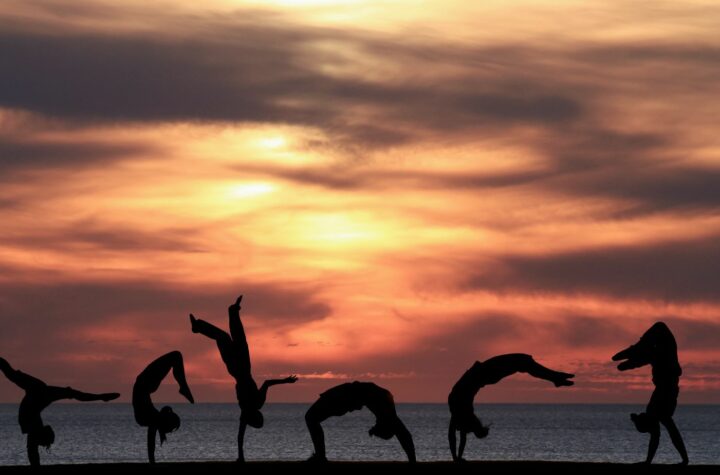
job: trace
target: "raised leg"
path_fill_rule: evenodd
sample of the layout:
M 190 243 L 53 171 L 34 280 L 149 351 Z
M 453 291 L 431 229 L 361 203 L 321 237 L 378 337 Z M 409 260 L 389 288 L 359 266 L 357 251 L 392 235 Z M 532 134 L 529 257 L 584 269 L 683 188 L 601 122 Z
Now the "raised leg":
M 201 319 L 198 319 L 191 314 L 190 313 L 191 329 L 193 333 L 199 333 L 209 338 L 216 340 L 225 339 L 230 337 L 227 332 L 206 321 Z
M 172 367 L 173 375 L 179 386 L 179 393 L 185 397 L 189 402 L 194 403 L 194 399 L 186 379 L 182 354 L 178 351 L 174 351 L 164 356 L 168 357 Z
M 238 364 L 241 371 L 249 373 L 251 370 L 251 365 L 248 342 L 240 316 L 240 304 L 242 296 L 237 299 L 235 304 L 231 305 L 228 309 L 230 335 L 237 352 Z
M 552 382 L 557 386 L 569 386 L 575 383 L 567 380 L 573 377 L 573 374 L 558 372 L 545 367 L 536 362 L 530 355 L 517 353 L 515 354 L 509 354 L 499 355 L 482 362 L 483 378 L 485 385 L 494 384 L 507 377 L 515 373 L 520 372 L 527 373 L 537 378 L 547 380 Z
M 70 387 L 65 387 L 47 386 L 49 397 L 52 401 L 56 401 L 64 399 L 74 399 L 82 402 L 101 401 L 107 402 L 118 398 L 121 394 L 117 393 L 90 393 L 79 391 Z
M 518 355 L 518 371 L 526 373 L 536 378 L 546 380 L 554 383 L 556 387 L 563 386 L 570 386 L 575 383 L 568 380 L 574 376 L 573 374 L 555 371 L 543 366 L 538 363 L 529 355 Z
M 229 334 L 223 330 L 203 320 L 195 318 L 191 313 L 190 318 L 193 332 L 201 334 L 216 341 L 217 347 L 229 373 L 236 378 L 241 377 L 243 373 L 240 370 L 235 346 Z
M 14 369 L 4 358 L 0 358 L 0 369 L 7 379 L 12 382 L 25 391 L 29 391 L 33 389 L 40 389 L 46 386 L 44 382 L 19 370 Z

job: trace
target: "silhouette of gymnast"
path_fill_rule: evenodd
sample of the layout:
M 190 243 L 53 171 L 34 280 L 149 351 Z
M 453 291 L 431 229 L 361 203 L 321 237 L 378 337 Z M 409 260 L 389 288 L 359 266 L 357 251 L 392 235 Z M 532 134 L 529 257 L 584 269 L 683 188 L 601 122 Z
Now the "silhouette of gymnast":
M 213 325 L 190 314 L 191 326 L 193 333 L 199 333 L 215 340 L 222 359 L 229 373 L 236 381 L 236 395 L 241 411 L 240 422 L 238 434 L 238 462 L 244 462 L 243 444 L 246 427 L 261 428 L 264 423 L 263 415 L 260 411 L 266 400 L 268 389 L 273 385 L 295 383 L 298 377 L 292 375 L 283 379 L 266 380 L 259 389 L 251 373 L 251 367 L 248 343 L 240 317 L 240 305 L 242 298 L 242 294 L 228 309 L 230 334 Z
M 686 449 L 681 434 L 672 417 L 676 409 L 679 392 L 679 379 L 682 372 L 678 359 L 676 342 L 672 333 L 665 323 L 657 322 L 648 330 L 644 334 L 637 343 L 619 352 L 612 357 L 612 361 L 622 361 L 618 366 L 619 371 L 624 371 L 650 364 L 652 368 L 652 380 L 655 388 L 647 405 L 646 412 L 638 414 L 631 414 L 631 418 L 637 430 L 642 433 L 650 433 L 650 439 L 647 456 L 644 463 L 651 464 L 659 444 L 660 434 L 660 423 L 664 425 L 670 436 L 672 442 L 682 458 L 681 465 L 687 465 L 689 461 Z
M 325 449 L 324 434 L 321 426 L 321 422 L 332 416 L 341 416 L 349 412 L 362 409 L 364 405 L 376 416 L 376 423 L 369 431 L 369 436 L 377 436 L 386 440 L 396 436 L 408 458 L 409 462 L 416 462 L 414 444 L 411 434 L 397 415 L 392 394 L 387 390 L 373 383 L 357 382 L 345 383 L 334 387 L 322 393 L 319 398 L 308 410 L 305 417 L 314 447 L 314 454 L 310 457 L 309 461 L 323 462 L 327 461 Z
M 82 392 L 69 387 L 50 386 L 38 379 L 19 370 L 14 369 L 5 359 L 0 357 L 0 371 L 12 382 L 25 391 L 25 395 L 20 403 L 18 420 L 22 433 L 27 435 L 27 451 L 30 464 L 37 467 L 40 463 L 39 447 L 43 445 L 47 450 L 54 443 L 55 435 L 50 425 L 44 425 L 40 413 L 53 402 L 64 399 L 73 399 L 79 401 L 110 401 L 119 398 L 120 393 L 104 393 L 98 394 Z
M 179 351 L 173 351 L 158 358 L 148 365 L 138 376 L 134 385 L 132 401 L 136 423 L 143 427 L 148 427 L 147 440 L 149 464 L 155 463 L 155 441 L 156 435 L 159 431 L 161 445 L 166 441 L 166 434 L 177 430 L 180 425 L 180 417 L 167 405 L 158 411 L 153 404 L 151 396 L 159 387 L 162 381 L 171 370 L 175 379 L 180 387 L 179 392 L 191 403 L 195 402 L 186 380 L 182 355 Z
M 485 438 L 489 432 L 489 426 L 484 426 L 479 418 L 475 415 L 473 406 L 474 398 L 481 387 L 497 383 L 501 380 L 517 372 L 526 373 L 537 378 L 547 380 L 554 383 L 556 387 L 573 385 L 575 383 L 569 380 L 574 374 L 555 371 L 545 367 L 536 362 L 529 354 L 506 354 L 493 357 L 483 362 L 477 361 L 463 375 L 453 387 L 448 398 L 448 402 L 451 414 L 448 436 L 451 454 L 454 461 L 461 462 L 466 443 L 466 436 L 470 431 L 478 438 Z M 456 453 L 456 431 L 460 433 L 460 442 Z

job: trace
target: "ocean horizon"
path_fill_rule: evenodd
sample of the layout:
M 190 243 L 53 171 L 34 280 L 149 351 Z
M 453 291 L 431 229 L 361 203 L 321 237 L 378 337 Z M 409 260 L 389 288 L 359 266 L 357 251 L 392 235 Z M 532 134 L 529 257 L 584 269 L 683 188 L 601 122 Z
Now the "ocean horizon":
M 489 437 L 481 440 L 469 436 L 465 456 L 469 460 L 529 460 L 630 463 L 644 460 L 649 436 L 636 432 L 628 414 L 643 411 L 644 404 L 514 404 L 476 404 L 476 412 L 483 422 L 491 425 Z M 43 412 L 43 420 L 54 427 L 57 439 L 50 451 L 41 450 L 41 464 L 147 462 L 146 430 L 135 423 L 130 403 L 54 404 Z M 165 444 L 156 448 L 157 462 L 231 461 L 237 458 L 236 436 L 240 409 L 234 403 L 170 403 L 182 420 L 180 430 L 170 434 Z M 312 454 L 312 444 L 304 422 L 304 414 L 311 403 L 271 403 L 264 407 L 265 425 L 261 430 L 248 429 L 245 439 L 245 458 L 249 461 L 283 461 L 304 460 Z M 338 461 L 402 461 L 406 459 L 397 441 L 369 437 L 368 430 L 374 422 L 374 416 L 366 409 L 324 421 L 328 459 Z M 401 403 L 396 406 L 399 415 L 413 435 L 418 461 L 450 461 L 447 437 L 448 411 L 446 403 Z M 677 408 L 675 419 L 687 445 L 691 464 L 720 464 L 720 405 L 683 405 Z M 0 465 L 27 465 L 25 438 L 17 423 L 18 404 L 0 404 Z M 680 460 L 664 429 L 655 463 L 674 463 Z

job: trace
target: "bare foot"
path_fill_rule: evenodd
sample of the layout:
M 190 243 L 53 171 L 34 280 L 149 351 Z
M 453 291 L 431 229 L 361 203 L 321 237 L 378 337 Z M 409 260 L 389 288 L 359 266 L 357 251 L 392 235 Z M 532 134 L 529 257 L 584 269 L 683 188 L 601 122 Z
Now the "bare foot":
M 194 404 L 194 399 L 190 390 L 189 387 L 184 387 L 179 390 L 179 393 L 185 397 L 189 402 Z
M 558 378 L 553 381 L 554 385 L 557 387 L 566 386 L 570 386 L 574 385 L 574 381 L 570 381 L 569 379 L 574 377 L 576 375 L 572 374 L 559 372 L 561 373 L 558 373 Z

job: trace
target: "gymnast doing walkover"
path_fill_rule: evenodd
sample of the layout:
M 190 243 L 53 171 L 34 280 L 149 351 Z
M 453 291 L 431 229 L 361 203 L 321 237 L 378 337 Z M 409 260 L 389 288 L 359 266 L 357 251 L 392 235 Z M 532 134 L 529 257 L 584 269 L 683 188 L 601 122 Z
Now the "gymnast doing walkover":
M 169 406 L 165 406 L 158 410 L 154 406 L 150 395 L 156 391 L 171 369 L 180 388 L 179 393 L 185 397 L 191 404 L 195 402 L 186 380 L 182 355 L 179 351 L 173 351 L 158 358 L 148 365 L 137 377 L 133 389 L 132 403 L 136 422 L 143 427 L 148 427 L 147 440 L 149 463 L 155 463 L 155 439 L 158 432 L 161 444 L 165 442 L 167 434 L 178 429 L 180 425 L 180 418 Z
M 644 463 L 651 464 L 659 444 L 660 434 L 660 423 L 666 428 L 673 444 L 681 456 L 681 465 L 687 465 L 689 461 L 688 456 L 681 434 L 673 419 L 679 393 L 679 378 L 682 373 L 677 354 L 677 346 L 674 336 L 665 323 L 657 322 L 648 330 L 643 335 L 637 343 L 619 352 L 612 357 L 612 361 L 622 361 L 618 366 L 619 371 L 624 371 L 650 364 L 652 368 L 652 381 L 655 387 L 644 413 L 630 415 L 637 430 L 642 433 L 650 433 L 650 439 L 647 456 Z
M 0 371 L 12 382 L 25 391 L 25 395 L 20 403 L 18 420 L 22 433 L 27 434 L 27 452 L 30 464 L 37 467 L 40 463 L 39 447 L 43 445 L 47 450 L 54 443 L 55 435 L 50 425 L 44 425 L 41 416 L 41 412 L 52 403 L 64 399 L 72 399 L 83 402 L 90 401 L 110 401 L 119 398 L 120 393 L 104 393 L 98 394 L 82 392 L 69 387 L 50 386 L 38 379 L 12 367 L 4 358 L 0 357 Z
M 376 436 L 386 440 L 396 436 L 408 458 L 409 462 L 416 462 L 414 443 L 411 434 L 397 415 L 392 394 L 387 390 L 373 383 L 356 381 L 351 383 L 345 383 L 334 387 L 322 393 L 319 398 L 308 410 L 305 417 L 314 447 L 314 453 L 309 460 L 313 462 L 327 462 L 325 448 L 324 433 L 320 423 L 332 416 L 341 416 L 349 412 L 367 407 L 376 417 L 376 423 L 369 431 L 369 436 Z
M 482 362 L 477 361 L 468 369 L 453 387 L 448 398 L 448 402 L 451 415 L 448 434 L 450 449 L 453 460 L 457 462 L 464 461 L 463 454 L 465 448 L 467 433 L 471 432 L 478 438 L 485 438 L 489 432 L 489 427 L 484 426 L 479 418 L 475 415 L 473 406 L 474 398 L 480 388 L 497 383 L 504 378 L 516 373 L 526 373 L 534 377 L 552 382 L 556 387 L 573 385 L 573 374 L 555 371 L 545 367 L 536 362 L 529 354 L 507 354 L 494 357 Z M 456 432 L 460 433 L 460 447 L 456 447 Z
M 236 381 L 236 396 L 241 409 L 240 424 L 238 434 L 238 462 L 244 462 L 243 442 L 245 430 L 248 425 L 254 428 L 261 428 L 264 423 L 263 414 L 259 411 L 265 403 L 268 389 L 273 385 L 295 383 L 298 377 L 292 375 L 282 379 L 266 380 L 259 389 L 251 373 L 251 366 L 248 343 L 240 317 L 240 305 L 242 298 L 242 294 L 228 309 L 230 334 L 213 325 L 190 314 L 191 328 L 193 333 L 199 333 L 215 340 L 222 359 L 229 373 Z

